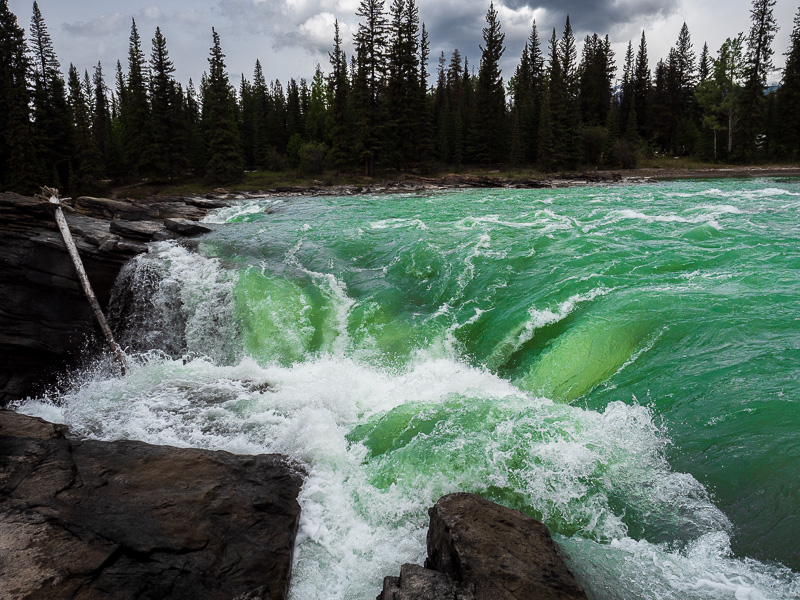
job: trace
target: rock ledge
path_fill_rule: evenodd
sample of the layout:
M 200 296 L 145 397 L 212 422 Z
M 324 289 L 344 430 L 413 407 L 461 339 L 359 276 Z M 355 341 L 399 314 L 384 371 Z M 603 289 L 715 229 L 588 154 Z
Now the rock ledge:
M 430 524 L 427 541 L 428 557 L 424 566 L 406 564 L 401 567 L 400 577 L 385 577 L 383 590 L 376 600 L 586 600 L 585 594 L 559 556 L 555 545 L 546 526 L 519 511 L 506 508 L 472 494 L 458 493 L 444 496 L 429 510 Z
M 66 428 L 12 412 L 0 410 L 0 598 L 27 600 L 88 600 L 113 598 L 117 600 L 234 600 L 281 600 L 286 598 L 300 509 L 297 499 L 304 475 L 279 455 L 236 456 L 230 453 L 156 446 L 134 441 L 103 442 L 68 439 Z

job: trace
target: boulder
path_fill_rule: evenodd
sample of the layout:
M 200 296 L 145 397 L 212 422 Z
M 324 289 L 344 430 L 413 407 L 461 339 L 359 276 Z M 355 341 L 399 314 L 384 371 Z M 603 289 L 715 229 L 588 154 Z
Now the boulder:
M 178 218 L 169 218 L 164 220 L 164 225 L 169 231 L 188 236 L 192 236 L 212 232 L 212 228 L 188 219 Z
M 69 439 L 66 428 L 5 410 L 0 413 L 0 598 L 27 600 L 85 600 L 114 598 L 119 600 L 222 599 L 281 600 L 286 598 L 300 510 L 297 500 L 304 474 L 280 455 L 238 456 L 224 452 L 172 448 L 131 441 L 104 442 Z
M 546 526 L 517 510 L 509 509 L 472 494 L 457 493 L 442 497 L 429 511 L 430 521 L 427 542 L 428 555 L 424 568 L 417 565 L 402 565 L 400 578 L 386 577 L 379 600 L 404 600 L 413 598 L 419 600 L 586 600 L 585 594 L 562 560 Z
M 147 241 L 151 241 L 156 233 L 164 229 L 164 224 L 156 221 L 112 221 L 110 224 L 110 232 L 122 235 L 133 239 L 137 239 Z

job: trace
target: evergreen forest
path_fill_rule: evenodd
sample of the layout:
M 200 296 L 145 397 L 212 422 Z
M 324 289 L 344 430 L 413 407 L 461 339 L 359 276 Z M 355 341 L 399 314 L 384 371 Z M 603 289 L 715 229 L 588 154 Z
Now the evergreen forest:
M 779 86 L 766 87 L 773 69 L 774 0 L 752 0 L 750 30 L 728 38 L 718 50 L 695 44 L 685 23 L 668 55 L 650 63 L 645 35 L 630 42 L 618 66 L 607 35 L 593 34 L 578 42 L 567 15 L 562 31 L 539 32 L 535 20 L 514 72 L 504 77 L 500 67 L 506 39 L 494 5 L 488 7 L 480 40 L 481 63 L 472 66 L 457 50 L 430 57 L 430 40 L 415 0 L 361 0 L 353 55 L 347 57 L 337 21 L 328 62 L 309 78 L 268 81 L 260 59 L 236 90 L 228 76 L 220 35 L 212 28 L 207 69 L 199 82 L 177 82 L 165 37 L 157 27 L 148 46 L 132 21 L 127 60 L 80 73 L 71 63 L 64 74 L 43 16 L 35 1 L 27 34 L 5 0 L 0 0 L 0 190 L 27 193 L 46 185 L 83 195 L 115 183 L 201 181 L 212 186 L 240 182 L 246 170 L 290 171 L 313 176 L 325 172 L 370 176 L 382 171 L 426 172 L 468 166 L 518 166 L 549 172 L 589 168 L 632 168 L 646 156 L 686 156 L 709 162 L 741 163 L 798 161 L 800 157 L 800 11 L 796 14 Z

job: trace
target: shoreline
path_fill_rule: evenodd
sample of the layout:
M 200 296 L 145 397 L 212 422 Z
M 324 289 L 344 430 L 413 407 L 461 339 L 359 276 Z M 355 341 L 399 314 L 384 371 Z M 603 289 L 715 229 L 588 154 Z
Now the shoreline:
M 172 193 L 148 195 L 144 200 L 148 202 L 183 199 L 187 198 L 228 201 L 264 197 L 321 196 L 340 196 L 405 193 L 485 188 L 508 189 L 554 189 L 598 185 L 628 185 L 652 183 L 663 181 L 717 179 L 749 179 L 765 177 L 800 177 L 800 166 L 757 166 L 759 167 L 682 168 L 647 167 L 625 170 L 578 171 L 545 177 L 522 176 L 518 177 L 501 176 L 499 171 L 488 172 L 449 173 L 444 175 L 429 177 L 413 174 L 404 174 L 399 178 L 365 178 L 362 183 L 332 184 L 317 180 L 311 182 L 244 190 L 229 189 L 220 187 L 193 194 L 176 194 Z

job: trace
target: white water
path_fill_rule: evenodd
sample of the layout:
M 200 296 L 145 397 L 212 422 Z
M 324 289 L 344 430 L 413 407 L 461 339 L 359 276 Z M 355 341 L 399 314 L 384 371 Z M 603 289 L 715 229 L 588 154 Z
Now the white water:
M 219 449 L 240 453 L 282 452 L 305 465 L 309 473 L 300 498 L 303 514 L 295 558 L 292 600 L 374 598 L 383 576 L 398 573 L 400 564 L 424 560 L 427 508 L 443 493 L 461 490 L 486 492 L 490 487 L 510 491 L 554 528 L 571 566 L 594 598 L 725 598 L 745 600 L 800 597 L 800 579 L 787 570 L 730 555 L 729 523 L 694 477 L 672 471 L 664 456 L 669 439 L 646 407 L 613 402 L 600 412 L 535 398 L 488 371 L 466 365 L 452 349 L 444 356 L 421 351 L 404 369 L 382 369 L 362 361 L 342 343 L 331 344 L 325 352 L 290 365 L 255 362 L 238 347 L 232 288 L 237 277 L 218 263 L 164 243 L 130 267 L 135 270 L 157 269 L 163 277 L 152 297 L 154 314 L 137 322 L 147 332 L 160 330 L 163 320 L 182 322 L 182 357 L 155 352 L 131 356 L 133 364 L 126 379 L 116 378 L 104 362 L 81 375 L 61 397 L 29 400 L 19 410 L 70 425 L 75 433 L 97 439 L 137 439 L 153 443 Z M 371 459 L 364 444 L 347 441 L 352 428 L 395 408 L 417 405 L 421 415 L 438 414 L 434 430 Z M 348 339 L 344 317 L 354 304 L 339 281 L 311 273 L 324 295 L 340 309 L 333 321 L 342 341 Z M 583 298 L 575 298 L 554 308 L 531 309 L 530 325 L 521 336 L 533 335 L 537 327 L 566 317 Z M 638 531 L 647 522 L 648 540 Z

